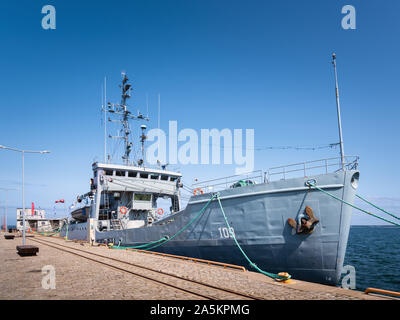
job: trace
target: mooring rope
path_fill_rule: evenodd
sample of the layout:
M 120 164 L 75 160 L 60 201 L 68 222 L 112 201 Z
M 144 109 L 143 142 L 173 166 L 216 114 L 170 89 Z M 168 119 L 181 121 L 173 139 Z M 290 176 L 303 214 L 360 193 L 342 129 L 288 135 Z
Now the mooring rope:
M 33 233 L 45 236 L 49 236 L 49 237 L 61 232 L 61 228 L 56 229 L 51 231 L 45 232 L 40 232 L 32 230 L 31 233 Z
M 398 226 L 400 226 L 400 224 L 396 223 L 381 217 L 363 209 L 351 204 L 350 203 L 345 201 L 322 189 L 317 186 L 309 180 L 305 183 L 311 187 L 313 187 L 327 195 L 337 200 L 354 208 L 367 214 L 375 217 L 391 224 Z
M 231 228 L 228 221 L 220 200 L 219 193 L 215 193 L 217 194 L 213 194 L 206 204 L 192 220 L 171 237 L 164 237 L 156 241 L 143 245 L 130 247 L 120 246 L 120 242 L 117 246 L 110 246 L 110 248 L 117 249 L 138 249 L 142 248 L 146 251 L 156 248 L 168 242 L 177 236 L 185 230 L 195 221 L 199 218 L 211 202 L 215 199 L 217 199 L 229 231 L 234 239 L 235 243 L 245 258 L 253 268 L 264 275 L 265 275 L 279 281 L 289 280 L 292 276 L 285 272 L 277 274 L 267 272 L 261 269 L 254 263 L 250 259 L 246 254 L 238 242 L 233 232 L 231 232 Z
M 192 220 L 171 237 L 164 236 L 164 237 L 156 241 L 146 244 L 138 246 L 130 247 L 126 247 L 118 245 L 117 247 L 111 246 L 111 248 L 122 249 L 128 249 L 128 248 L 132 249 L 136 249 L 145 248 L 141 250 L 150 250 L 158 247 L 168 242 L 177 236 L 185 230 L 195 221 L 199 218 L 211 202 L 215 199 L 216 195 L 213 195 L 208 201 L 206 204 Z M 147 248 L 146 249 L 147 246 L 151 246 Z
M 116 249 L 139 249 L 147 247 L 167 240 L 168 238 L 169 237 L 164 237 L 156 241 L 141 245 L 137 246 L 121 246 L 119 240 L 118 246 L 110 246 L 111 248 Z M 141 250 L 145 250 L 147 249 L 143 249 Z
M 369 201 L 357 194 L 356 193 L 356 197 L 357 197 L 362 200 L 376 208 L 381 211 L 395 218 L 396 219 L 400 220 L 400 217 L 397 216 L 391 213 L 390 213 Z
M 267 272 L 259 268 L 256 264 L 252 262 L 248 256 L 246 254 L 238 242 L 234 233 L 231 228 L 223 208 L 220 200 L 219 193 L 217 193 L 217 199 L 222 213 L 226 224 L 230 234 L 235 242 L 235 243 L 241 252 L 242 254 L 249 263 L 250 265 L 251 266 L 259 272 L 267 276 L 277 280 L 287 280 L 291 278 L 291 275 L 285 272 L 280 273 L 278 274 Z

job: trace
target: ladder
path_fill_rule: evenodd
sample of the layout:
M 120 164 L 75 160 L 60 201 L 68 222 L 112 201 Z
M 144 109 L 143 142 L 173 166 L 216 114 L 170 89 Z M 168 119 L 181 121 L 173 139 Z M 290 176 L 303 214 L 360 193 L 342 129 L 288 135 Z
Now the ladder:
M 105 209 L 109 209 L 109 196 L 107 192 L 105 192 L 104 195 L 104 199 L 103 208 Z
M 103 204 L 102 208 L 100 205 L 99 215 L 99 219 L 102 220 L 106 220 L 110 219 L 109 212 L 110 207 L 110 203 L 109 196 L 107 192 L 106 191 L 103 195 Z
M 111 219 L 111 225 L 113 230 L 121 230 L 123 229 L 121 221 L 118 219 Z
M 173 200 L 172 198 L 172 208 L 173 212 L 178 212 L 180 208 L 179 207 L 179 197 L 177 196 L 175 196 Z

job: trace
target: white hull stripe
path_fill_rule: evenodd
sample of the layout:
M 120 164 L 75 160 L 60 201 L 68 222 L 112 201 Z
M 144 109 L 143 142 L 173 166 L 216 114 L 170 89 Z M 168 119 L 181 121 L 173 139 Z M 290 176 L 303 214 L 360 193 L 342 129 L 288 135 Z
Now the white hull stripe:
M 310 188 L 310 187 L 298 187 L 296 188 L 277 189 L 262 191 L 233 195 L 220 197 L 221 200 L 235 198 L 252 196 L 265 194 L 269 194 L 287 192 L 305 191 L 310 189 Z M 325 189 L 341 188 L 345 186 L 342 184 L 333 184 L 331 185 L 325 185 L 319 186 L 320 188 Z M 193 204 L 201 203 L 209 201 L 209 199 L 202 199 L 204 200 L 193 201 L 189 202 L 188 205 Z M 311 189 L 312 189 L 317 190 L 313 187 L 312 186 Z

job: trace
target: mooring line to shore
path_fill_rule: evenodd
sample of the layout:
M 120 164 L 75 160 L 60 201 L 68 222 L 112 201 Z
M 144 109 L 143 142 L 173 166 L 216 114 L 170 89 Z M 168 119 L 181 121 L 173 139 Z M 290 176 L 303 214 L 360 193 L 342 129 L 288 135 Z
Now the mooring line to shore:
M 324 190 L 316 185 L 315 181 L 315 179 L 313 184 L 312 180 L 308 180 L 306 183 L 310 188 L 312 187 L 325 194 L 333 198 L 334 199 L 339 201 L 360 211 L 372 216 L 376 218 L 384 221 L 391 224 L 398 226 L 400 226 L 400 224 L 394 222 L 374 214 L 368 211 L 358 207 L 344 200 L 339 198 L 332 194 Z M 380 210 L 384 210 L 380 208 L 379 208 Z M 377 206 L 374 205 L 374 206 L 378 208 Z

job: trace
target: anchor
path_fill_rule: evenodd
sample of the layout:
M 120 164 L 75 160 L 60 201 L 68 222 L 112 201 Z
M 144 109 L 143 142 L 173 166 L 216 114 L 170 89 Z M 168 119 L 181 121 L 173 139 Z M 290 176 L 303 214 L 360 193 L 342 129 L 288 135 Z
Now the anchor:
M 301 219 L 301 223 L 297 224 L 295 220 L 291 218 L 288 219 L 288 223 L 295 231 L 296 229 L 296 234 L 311 234 L 314 230 L 315 226 L 319 223 L 319 221 L 314 215 L 312 208 L 306 205 L 305 212 L 309 218 L 303 217 Z

